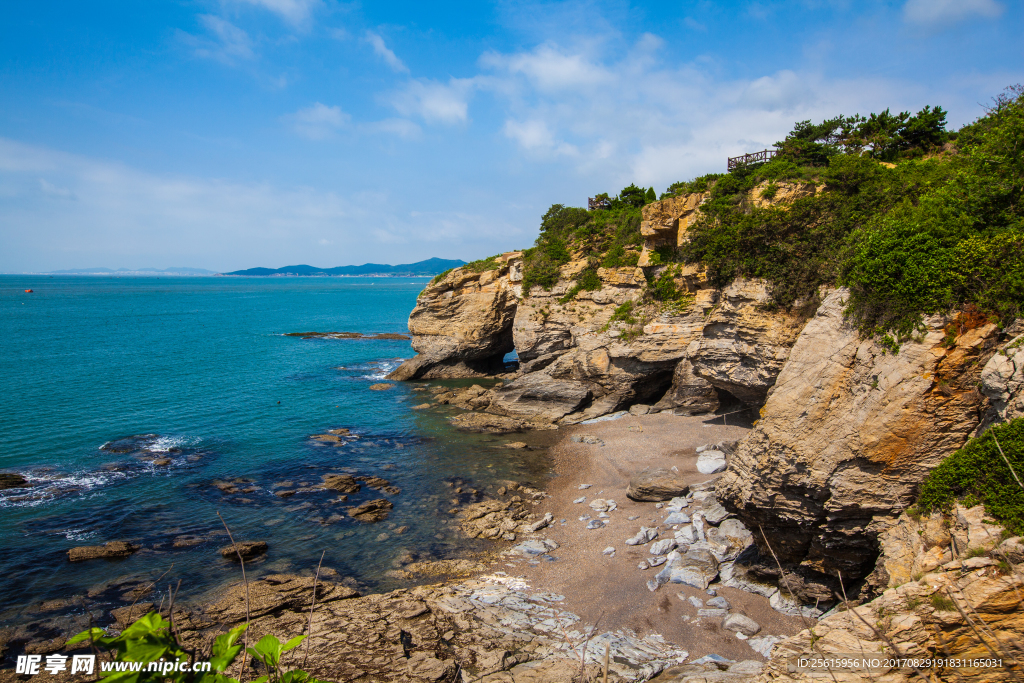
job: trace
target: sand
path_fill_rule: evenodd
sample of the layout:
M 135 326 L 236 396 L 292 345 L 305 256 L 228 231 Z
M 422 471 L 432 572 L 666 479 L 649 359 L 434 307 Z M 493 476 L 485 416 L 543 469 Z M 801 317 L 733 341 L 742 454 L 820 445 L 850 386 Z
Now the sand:
M 629 415 L 617 420 L 559 429 L 560 439 L 551 449 L 555 475 L 546 488 L 551 496 L 535 509 L 538 513 L 553 512 L 556 522 L 538 535 L 556 541 L 560 547 L 550 553 L 557 561 L 508 558 L 507 572 L 525 578 L 533 588 L 565 595 L 564 608 L 581 616 L 586 623 L 598 623 L 597 633 L 626 627 L 644 636 L 655 632 L 691 651 L 691 659 L 712 653 L 735 660 L 764 659 L 731 632 L 720 629 L 720 620 L 704 618 L 694 625 L 698 609 L 685 599 L 693 595 L 705 601 L 711 597 L 701 590 L 680 584 L 668 584 L 651 593 L 645 585 L 661 568 L 640 571 L 636 565 L 650 556 L 649 546 L 627 546 L 624 542 L 643 526 L 661 521 L 665 515 L 651 503 L 637 503 L 625 497 L 629 475 L 646 467 L 676 467 L 689 483 L 698 483 L 711 478 L 696 471 L 697 446 L 741 438 L 749 431 L 750 423 L 724 426 L 722 417 L 684 417 L 660 414 L 644 416 Z M 780 614 L 770 607 L 766 598 L 736 589 L 717 587 L 718 594 L 726 598 L 733 609 L 747 615 L 763 626 L 759 635 L 792 635 L 808 625 L 808 620 Z M 597 514 L 586 505 L 595 498 L 614 499 L 618 505 L 605 529 L 587 530 L 580 516 Z M 604 446 L 571 442 L 573 434 L 593 435 L 604 441 Z M 608 545 L 616 549 L 613 558 L 601 554 Z M 585 495 L 588 503 L 575 504 L 571 501 Z M 587 490 L 579 490 L 581 484 L 592 484 Z M 633 522 L 626 518 L 639 515 Z

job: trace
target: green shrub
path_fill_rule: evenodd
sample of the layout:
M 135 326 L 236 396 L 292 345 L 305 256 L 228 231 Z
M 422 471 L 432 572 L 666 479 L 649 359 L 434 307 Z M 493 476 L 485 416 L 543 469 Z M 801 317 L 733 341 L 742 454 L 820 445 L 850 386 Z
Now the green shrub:
M 624 322 L 630 325 L 636 324 L 637 320 L 632 315 L 634 307 L 633 301 L 627 301 L 616 307 L 609 321 L 610 323 L 617 322 Z
M 602 285 L 594 264 L 591 264 L 577 275 L 575 283 L 559 301 L 560 304 L 565 304 L 572 300 L 581 291 L 596 291 L 601 289 Z
M 166 664 L 182 661 L 197 662 L 196 654 L 185 649 L 178 641 L 169 622 L 156 612 L 150 612 L 134 622 L 117 635 L 107 636 L 104 630 L 94 627 L 71 638 L 67 645 L 87 642 L 95 649 L 113 653 L 113 661 L 150 663 L 162 661 Z M 146 665 L 138 672 L 125 671 L 101 674 L 102 680 L 120 683 L 163 682 L 186 683 L 239 683 L 224 673 L 244 647 L 239 642 L 249 624 L 242 624 L 215 638 L 208 659 L 211 671 L 206 672 L 180 671 L 146 671 Z M 283 670 L 280 662 L 282 654 L 297 647 L 307 636 L 298 636 L 283 644 L 274 635 L 266 635 L 253 646 L 247 648 L 247 653 L 262 664 L 266 673 L 252 683 L 321 683 L 302 670 Z
M 438 274 L 431 280 L 430 284 L 432 285 L 437 283 L 443 280 L 446 276 L 452 272 L 456 268 L 450 268 Z
M 502 264 L 497 260 L 501 254 L 474 261 L 473 261 L 461 267 L 470 272 L 479 273 L 498 269 Z
M 1017 478 L 1024 480 L 1024 417 L 1008 423 L 990 428 L 984 435 L 970 440 L 965 446 L 945 459 L 924 481 L 916 506 L 918 511 L 926 513 L 936 510 L 948 512 L 957 500 L 966 505 L 981 503 L 991 517 L 1016 534 L 1024 534 L 1024 490 Z M 1000 452 L 997 441 L 1006 459 Z
M 605 268 L 634 267 L 638 264 L 639 258 L 639 253 L 632 250 L 627 251 L 626 247 L 621 244 L 613 244 L 605 254 L 604 258 L 600 265 Z

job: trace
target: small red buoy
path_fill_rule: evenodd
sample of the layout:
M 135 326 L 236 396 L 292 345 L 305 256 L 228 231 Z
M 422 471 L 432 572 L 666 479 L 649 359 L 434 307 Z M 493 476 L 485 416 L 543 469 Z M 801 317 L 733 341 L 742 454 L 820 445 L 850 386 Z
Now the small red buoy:
M 25 293 L 33 293 L 33 290 L 31 289 L 27 289 L 26 288 Z

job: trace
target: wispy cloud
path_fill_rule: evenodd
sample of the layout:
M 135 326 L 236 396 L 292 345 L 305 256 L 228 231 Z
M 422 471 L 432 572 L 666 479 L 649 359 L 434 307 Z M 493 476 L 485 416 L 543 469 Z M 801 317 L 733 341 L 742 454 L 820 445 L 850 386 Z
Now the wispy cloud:
M 387 47 L 383 39 L 380 35 L 370 31 L 366 31 L 365 35 L 365 39 L 372 47 L 376 55 L 380 57 L 393 71 L 400 73 L 408 73 L 410 69 L 395 54 L 392 50 Z
M 329 138 L 350 122 L 351 117 L 338 106 L 329 106 L 317 101 L 314 105 L 300 110 L 286 117 L 297 134 L 312 140 L 321 140 Z
M 195 36 L 191 34 L 183 34 L 183 39 L 192 46 L 196 55 L 205 58 L 211 58 L 226 63 L 234 63 L 238 60 L 246 60 L 254 57 L 252 41 L 246 31 L 218 16 L 204 14 L 198 16 L 199 22 L 207 31 L 207 36 Z
M 233 0 L 234 2 L 262 7 L 281 16 L 284 20 L 297 27 L 307 25 L 310 21 L 315 10 L 322 6 L 322 0 Z
M 997 0 L 907 0 L 903 10 L 905 19 L 911 23 L 929 26 L 938 26 L 954 24 L 969 19 L 978 17 L 991 19 L 998 18 L 1005 9 Z
M 409 262 L 435 255 L 450 257 L 493 250 L 496 239 L 527 240 L 522 228 L 496 217 L 455 210 L 414 212 L 403 206 L 402 197 L 392 198 L 384 192 L 358 192 L 346 195 L 334 191 L 261 182 L 245 183 L 209 178 L 150 173 L 125 165 L 25 144 L 0 137 L 0 226 L 0 271 L 45 270 L 101 263 L 144 262 L 160 268 L 181 263 L 226 270 L 263 265 L 278 266 L 310 260 L 311 253 L 325 266 L 379 260 L 386 249 L 391 263 Z
M 452 124 L 465 122 L 468 118 L 468 102 L 474 88 L 474 83 L 472 79 L 451 78 L 447 83 L 429 79 L 419 79 L 410 81 L 398 91 L 391 93 L 388 98 L 395 109 L 404 116 L 417 116 L 429 123 L 439 123 Z
M 693 30 L 701 32 L 707 32 L 707 26 L 704 24 L 691 17 L 687 16 L 683 20 L 684 25 Z

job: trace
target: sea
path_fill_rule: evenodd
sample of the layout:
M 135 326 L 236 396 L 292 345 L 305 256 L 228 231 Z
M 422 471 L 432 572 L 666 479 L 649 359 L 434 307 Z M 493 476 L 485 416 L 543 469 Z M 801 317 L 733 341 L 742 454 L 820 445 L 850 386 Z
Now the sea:
M 159 587 L 181 584 L 178 600 L 204 599 L 240 576 L 238 564 L 223 558 L 218 550 L 229 544 L 225 523 L 236 541 L 266 541 L 269 552 L 246 565 L 250 577 L 278 573 L 312 574 L 317 568 L 366 592 L 388 590 L 410 582 L 393 571 L 410 562 L 453 558 L 488 550 L 488 543 L 461 536 L 452 510 L 475 500 L 509 479 L 542 486 L 551 469 L 544 448 L 508 449 L 505 443 L 544 438 L 537 435 L 497 436 L 457 432 L 446 421 L 456 408 L 412 409 L 430 400 L 424 386 L 473 384 L 473 380 L 398 383 L 386 390 L 369 389 L 414 352 L 408 340 L 332 339 L 285 336 L 297 332 L 407 333 L 407 318 L 428 278 L 0 276 L 0 288 L 0 472 L 24 475 L 32 486 L 0 490 L 0 622 L 16 623 L 46 600 L 86 597 L 102 612 L 129 580 L 158 581 Z M 68 549 L 124 539 L 141 547 L 125 559 L 69 562 Z M 374 489 L 367 484 L 343 501 L 337 492 L 316 488 L 327 473 L 383 478 L 400 493 Z M 365 524 L 346 514 L 350 508 L 380 497 L 394 503 L 386 520 Z M 310 438 L 332 430 L 350 430 L 335 442 Z

